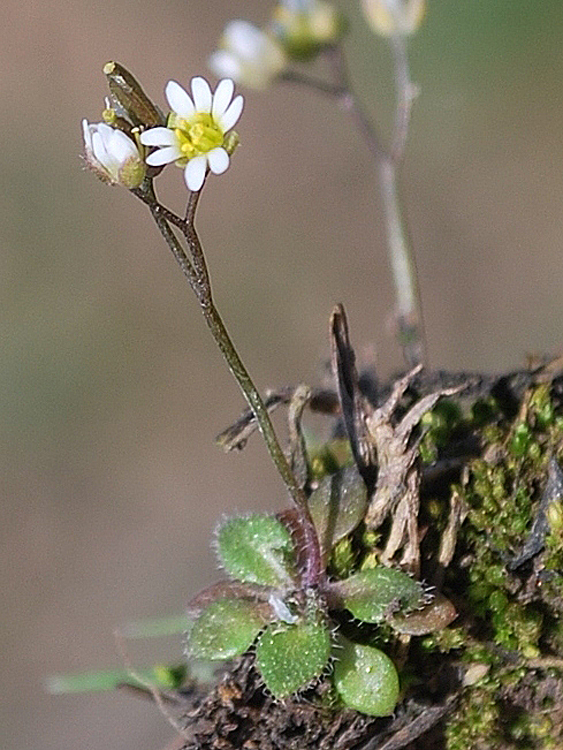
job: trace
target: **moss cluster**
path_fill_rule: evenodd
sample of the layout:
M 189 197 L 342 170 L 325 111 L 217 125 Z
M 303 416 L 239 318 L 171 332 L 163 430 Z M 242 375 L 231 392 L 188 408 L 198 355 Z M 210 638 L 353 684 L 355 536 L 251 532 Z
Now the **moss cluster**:
M 482 675 L 464 689 L 456 711 L 445 724 L 446 750 L 539 748 L 562 747 L 563 733 L 545 707 L 545 696 L 535 692 L 552 664 L 557 667 L 551 676 L 560 687 L 563 682 L 563 515 L 561 498 L 544 499 L 549 460 L 553 457 L 560 465 L 563 454 L 563 422 L 560 403 L 552 396 L 550 386 L 543 383 L 528 392 L 515 417 L 509 418 L 490 400 L 486 409 L 480 404 L 464 424 L 480 438 L 481 455 L 468 463 L 464 479 L 456 488 L 464 501 L 468 515 L 457 537 L 456 557 L 446 572 L 445 588 L 455 600 L 460 615 L 452 627 L 424 639 L 426 653 L 447 653 L 461 665 L 483 665 Z M 517 564 L 532 534 L 536 534 L 537 551 Z M 537 518 L 544 510 L 547 523 L 542 537 Z M 435 452 L 439 456 L 440 443 L 433 441 Z M 520 699 L 525 684 L 526 700 Z M 461 419 L 453 426 L 458 430 Z
M 420 520 L 425 529 L 423 544 L 423 577 L 432 581 L 441 534 L 447 526 L 450 492 L 459 494 L 467 515 L 457 534 L 455 557 L 443 574 L 442 591 L 455 602 L 459 617 L 451 626 L 423 638 L 413 639 L 407 650 L 393 634 L 365 627 L 353 637 L 362 642 L 385 640 L 387 651 L 402 661 L 401 679 L 405 695 L 423 691 L 447 669 L 454 671 L 461 682 L 457 707 L 444 722 L 443 741 L 446 750 L 541 748 L 563 747 L 563 732 L 546 707 L 545 696 L 536 691 L 547 673 L 563 691 L 563 501 L 555 496 L 546 506 L 544 496 L 550 459 L 563 463 L 563 404 L 550 384 L 540 384 L 528 390 L 518 407 L 510 409 L 492 396 L 471 403 L 465 410 L 454 399 L 442 400 L 422 421 L 421 459 L 423 468 L 456 455 L 456 446 L 475 445 L 474 458 L 461 460 L 455 485 L 446 482 L 423 490 Z M 361 526 L 333 548 L 329 569 L 333 577 L 342 578 L 377 564 L 382 539 L 388 530 L 386 526 L 369 533 Z M 535 533 L 537 550 L 517 563 Z M 546 515 L 543 533 L 537 531 L 539 513 Z M 344 631 L 354 628 L 354 623 L 343 622 Z M 328 446 L 324 455 L 334 455 Z

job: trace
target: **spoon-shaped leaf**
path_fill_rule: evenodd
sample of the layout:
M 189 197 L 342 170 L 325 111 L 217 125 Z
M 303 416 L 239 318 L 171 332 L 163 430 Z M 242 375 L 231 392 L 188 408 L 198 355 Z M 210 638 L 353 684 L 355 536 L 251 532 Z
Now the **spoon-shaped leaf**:
M 355 574 L 346 579 L 328 584 L 326 591 L 330 607 L 347 608 L 356 618 L 369 623 L 377 623 L 396 612 L 407 612 L 421 607 L 428 601 L 422 584 L 406 574 L 396 569 L 380 566 L 373 569 L 368 569 Z
M 302 620 L 295 624 L 275 623 L 268 626 L 258 639 L 256 647 L 256 665 L 261 674 L 266 686 L 276 698 L 282 699 L 306 687 L 323 672 L 329 660 L 331 648 L 331 638 L 329 628 L 322 622 L 313 619 Z
M 360 522 L 364 517 L 367 505 L 367 488 L 356 467 L 349 467 L 341 470 L 322 479 L 318 487 L 313 491 L 308 500 L 309 509 L 318 535 L 323 555 L 328 555 L 335 544 L 350 533 Z
M 289 531 L 276 517 L 263 514 L 251 514 L 246 516 L 238 516 L 227 519 L 219 528 L 217 534 L 217 547 L 220 560 L 225 569 L 232 577 L 241 581 L 280 588 L 293 586 L 296 573 L 296 563 L 294 547 Z
M 334 670 L 334 684 L 344 703 L 349 707 L 372 716 L 386 716 L 393 713 L 399 696 L 399 681 L 396 669 L 390 658 L 380 650 L 372 647 L 356 644 L 342 638 Z
M 220 599 L 213 602 L 198 615 L 188 627 L 188 651 L 190 656 L 194 658 L 217 660 L 228 659 L 243 653 L 251 646 L 258 634 L 265 624 L 265 619 L 263 615 L 263 603 L 242 599 Z

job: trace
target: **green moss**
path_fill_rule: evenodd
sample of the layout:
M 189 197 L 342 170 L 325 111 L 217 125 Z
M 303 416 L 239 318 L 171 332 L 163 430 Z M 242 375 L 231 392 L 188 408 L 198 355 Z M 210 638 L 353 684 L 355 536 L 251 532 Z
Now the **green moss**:
M 499 728 L 500 710 L 491 689 L 478 688 L 467 690 L 458 709 L 448 723 L 446 733 L 447 750 L 471 750 L 479 748 L 493 750 L 501 745 L 502 737 Z

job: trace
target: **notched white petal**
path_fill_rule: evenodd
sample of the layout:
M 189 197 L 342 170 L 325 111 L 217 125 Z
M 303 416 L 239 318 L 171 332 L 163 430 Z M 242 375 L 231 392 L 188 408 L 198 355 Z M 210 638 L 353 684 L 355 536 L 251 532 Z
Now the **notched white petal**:
M 231 130 L 240 118 L 244 104 L 244 98 L 239 94 L 232 102 L 222 117 L 218 118 L 218 122 L 224 133 Z
M 155 127 L 141 133 L 140 138 L 142 144 L 149 146 L 165 146 L 174 145 L 176 142 L 176 137 L 173 131 L 166 127 Z
M 207 155 L 207 158 L 210 169 L 214 174 L 218 175 L 223 173 L 229 168 L 229 157 L 225 149 L 221 147 L 213 148 Z
M 188 119 L 192 117 L 195 113 L 195 109 L 194 104 L 191 98 L 184 88 L 179 85 L 176 81 L 170 80 L 166 86 L 165 93 L 171 110 L 181 117 Z
M 199 113 L 203 112 L 210 113 L 212 105 L 212 93 L 208 82 L 202 77 L 193 77 L 191 83 L 191 89 L 196 112 Z
M 186 166 L 184 172 L 184 179 L 189 190 L 193 191 L 197 191 L 202 187 L 205 176 L 207 164 L 207 160 L 205 156 L 197 156 L 190 160 Z
M 234 89 L 234 83 L 230 78 L 226 78 L 220 81 L 213 96 L 212 114 L 214 119 L 219 120 L 227 110 L 233 97 Z
M 182 154 L 180 150 L 177 146 L 168 146 L 152 153 L 146 158 L 146 163 L 151 166 L 161 166 L 172 162 L 182 157 Z

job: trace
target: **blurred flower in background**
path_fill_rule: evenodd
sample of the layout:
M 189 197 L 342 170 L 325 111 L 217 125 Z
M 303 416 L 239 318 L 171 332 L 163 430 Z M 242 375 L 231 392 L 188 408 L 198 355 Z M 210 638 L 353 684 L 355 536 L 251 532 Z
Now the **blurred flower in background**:
M 316 54 L 324 47 L 337 42 L 345 29 L 345 22 L 337 8 L 324 0 L 285 0 L 277 5 L 273 12 L 272 29 L 290 57 L 297 59 L 307 59 Z
M 426 0 L 362 0 L 362 9 L 367 20 L 374 32 L 384 36 L 401 35 L 405 36 L 415 33 L 422 23 L 425 14 Z
M 220 77 L 230 77 L 238 83 L 255 89 L 264 90 L 285 69 L 287 62 L 287 56 L 278 41 L 269 33 L 258 28 L 252 24 L 243 20 L 234 20 L 227 25 L 220 42 L 220 48 L 209 57 L 209 66 L 214 73 Z

